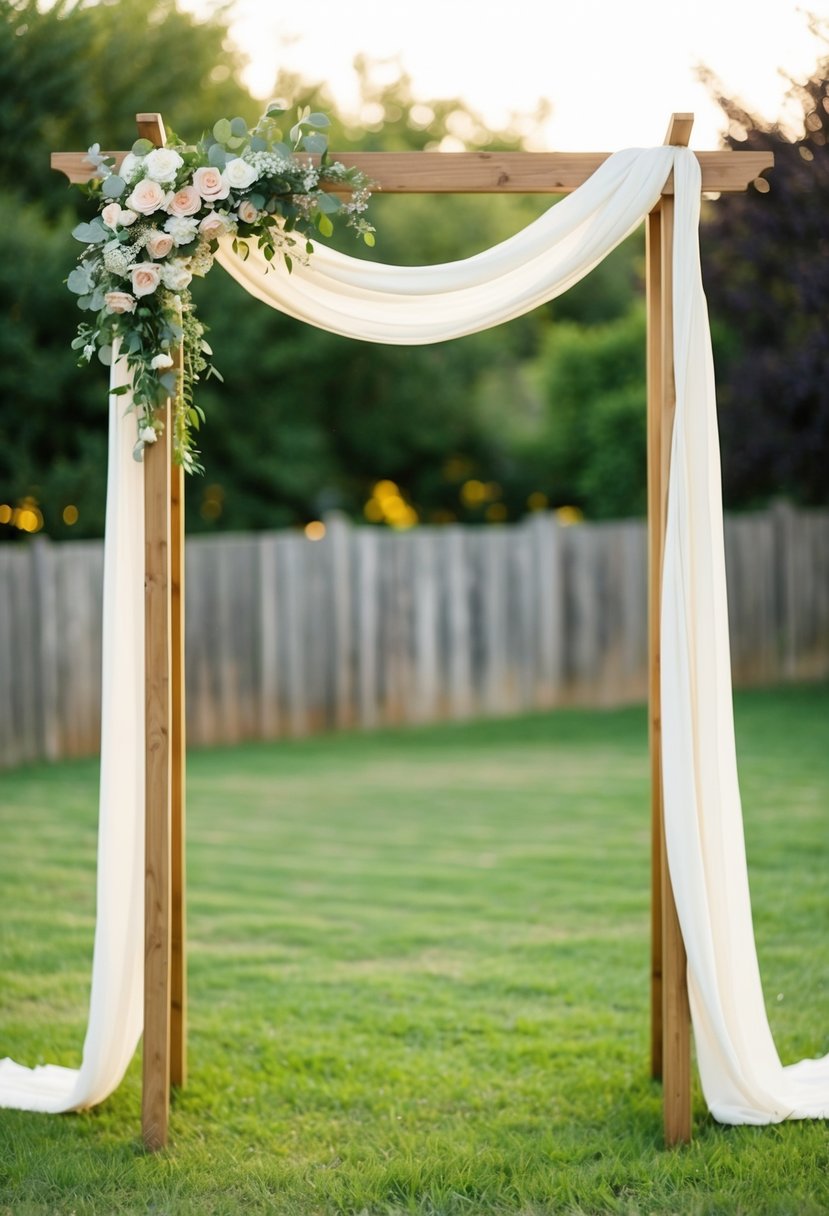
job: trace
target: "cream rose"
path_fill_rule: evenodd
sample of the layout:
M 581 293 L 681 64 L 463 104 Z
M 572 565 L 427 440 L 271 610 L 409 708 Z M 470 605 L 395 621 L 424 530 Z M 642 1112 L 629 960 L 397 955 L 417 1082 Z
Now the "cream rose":
M 147 216 L 166 206 L 170 196 L 159 183 L 149 178 L 144 178 L 136 184 L 131 194 L 126 201 L 129 207 L 138 213 Z
M 128 227 L 135 223 L 138 218 L 138 214 L 136 212 L 129 209 L 122 209 L 119 218 L 119 223 L 124 227 Z
M 174 242 L 172 235 L 168 233 L 154 229 L 147 232 L 146 245 L 147 251 L 153 260 L 159 259 L 164 257 L 172 250 Z
M 259 211 L 248 198 L 238 204 L 237 212 L 239 219 L 243 222 L 251 224 L 255 222 L 259 215 Z
M 110 292 L 105 294 L 104 299 L 105 306 L 110 313 L 117 314 L 122 314 L 134 311 L 137 302 L 135 298 L 127 292 Z
M 192 280 L 192 274 L 185 264 L 181 259 L 174 259 L 164 264 L 160 269 L 161 277 L 165 286 L 170 290 L 177 292 L 185 290 Z
M 138 436 L 139 441 L 143 444 L 150 444 L 155 443 L 158 437 L 156 430 L 150 426 L 140 429 Z
M 202 166 L 195 171 L 193 178 L 193 184 L 203 199 L 208 202 L 221 200 L 228 196 L 230 189 L 228 182 L 224 179 L 219 170 L 212 166 Z
M 104 224 L 110 229 L 115 230 L 119 223 L 122 210 L 121 205 L 114 201 L 105 206 L 102 210 L 101 214 L 101 218 Z
M 174 181 L 177 171 L 184 163 L 180 155 L 172 149 L 164 148 L 157 148 L 147 154 L 144 160 L 144 166 L 147 176 L 159 183 L 169 183 Z
M 156 291 L 161 281 L 161 267 L 151 262 L 141 262 L 131 268 L 132 289 L 136 297 L 149 295 Z
M 199 232 L 206 240 L 214 240 L 219 238 L 227 231 L 228 227 L 227 221 L 225 216 L 215 212 L 204 217 L 199 225 Z
M 257 180 L 257 172 L 250 164 L 241 158 L 234 158 L 226 163 L 223 173 L 223 177 L 232 190 L 239 190 L 246 189 Z
M 167 206 L 168 213 L 177 217 L 191 216 L 197 213 L 202 205 L 202 198 L 195 186 L 187 185 L 178 190 L 170 200 Z
M 167 353 L 161 353 L 152 358 L 150 366 L 152 370 L 165 370 L 173 367 L 174 361 L 172 357 Z
M 143 159 L 128 151 L 117 170 L 118 175 L 122 177 L 125 182 L 130 183 L 138 173 L 143 163 Z

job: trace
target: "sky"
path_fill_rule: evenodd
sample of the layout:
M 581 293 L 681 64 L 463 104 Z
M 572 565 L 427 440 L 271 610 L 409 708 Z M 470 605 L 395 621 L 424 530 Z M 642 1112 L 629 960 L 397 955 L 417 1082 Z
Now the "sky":
M 703 63 L 721 79 L 728 95 L 741 98 L 751 111 L 773 119 L 783 113 L 788 82 L 781 73 L 806 78 L 826 47 L 809 32 L 805 10 L 786 0 L 573 0 L 419 0 L 317 0 L 289 3 L 278 0 L 233 0 L 233 38 L 252 61 L 245 81 L 256 95 L 269 100 L 279 67 L 313 81 L 326 80 L 341 115 L 356 116 L 357 91 L 353 63 L 356 54 L 402 63 L 420 100 L 459 96 L 493 126 L 503 125 L 512 113 L 533 113 L 540 99 L 548 100 L 552 111 L 531 145 L 539 150 L 606 150 L 662 143 L 672 111 L 693 111 L 696 116 L 692 148 L 717 148 L 722 115 L 695 76 L 695 65 Z M 197 13 L 208 11 L 216 0 L 180 0 L 181 6 Z M 829 0 L 807 0 L 808 11 L 829 19 Z

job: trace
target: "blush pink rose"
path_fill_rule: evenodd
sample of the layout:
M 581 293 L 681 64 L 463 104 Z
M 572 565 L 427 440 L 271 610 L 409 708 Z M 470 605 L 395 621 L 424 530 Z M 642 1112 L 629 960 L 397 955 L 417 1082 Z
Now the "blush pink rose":
M 126 200 L 128 207 L 142 215 L 151 215 L 154 211 L 164 208 L 169 200 L 170 194 L 157 182 L 149 178 L 144 178 L 136 184 L 131 194 Z
M 199 232 L 205 239 L 210 240 L 219 239 L 227 230 L 227 222 L 222 214 L 213 213 L 204 217 L 199 225 Z
M 153 260 L 165 257 L 171 250 L 174 244 L 172 235 L 168 233 L 155 230 L 151 230 L 147 235 L 146 248 L 150 256 Z
M 130 272 L 133 292 L 136 297 L 152 294 L 157 288 L 161 281 L 161 267 L 151 262 L 140 262 L 132 267 Z
M 135 298 L 128 293 L 115 291 L 106 293 L 104 297 L 104 302 L 108 311 L 114 314 L 122 314 L 134 311 L 137 302 Z
M 105 206 L 102 210 L 101 214 L 101 218 L 104 224 L 113 231 L 118 225 L 121 217 L 122 209 L 119 203 L 113 201 Z
M 208 202 L 222 200 L 228 196 L 230 189 L 229 185 L 224 179 L 219 170 L 211 166 L 202 166 L 195 171 L 193 181 L 194 186 L 204 200 Z
M 250 200 L 246 199 L 238 205 L 237 212 L 239 219 L 243 222 L 251 224 L 255 222 L 259 215 L 259 211 Z
M 192 216 L 198 212 L 202 204 L 202 197 L 194 185 L 187 185 L 177 191 L 167 205 L 167 212 L 175 216 Z

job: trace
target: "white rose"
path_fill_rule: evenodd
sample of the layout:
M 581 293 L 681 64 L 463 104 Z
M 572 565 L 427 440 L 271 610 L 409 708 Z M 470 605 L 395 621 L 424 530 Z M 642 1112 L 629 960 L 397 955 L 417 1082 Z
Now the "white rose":
M 161 268 L 161 277 L 164 284 L 169 290 L 177 292 L 185 290 L 189 285 L 192 279 L 192 274 L 184 262 L 178 258 L 164 264 Z
M 157 182 L 149 178 L 144 178 L 136 184 L 131 194 L 126 201 L 129 207 L 137 213 L 147 216 L 166 206 L 171 196 L 170 192 L 166 192 Z
M 165 223 L 164 228 L 172 237 L 177 246 L 187 244 L 194 239 L 198 230 L 198 221 L 191 217 L 183 217 L 171 216 Z
M 126 154 L 117 170 L 118 175 L 122 177 L 125 182 L 129 183 L 136 177 L 142 166 L 144 159 L 130 152 Z
M 131 268 L 130 272 L 133 292 L 136 298 L 154 293 L 161 281 L 161 267 L 151 262 L 141 262 Z
M 139 441 L 145 444 L 150 444 L 156 442 L 157 438 L 157 434 L 154 428 L 148 426 L 140 430 L 138 435 Z
M 241 158 L 236 158 L 227 162 L 223 174 L 224 179 L 232 190 L 242 190 L 247 188 L 255 182 L 258 176 L 256 170 L 247 162 Z
M 160 183 L 168 183 L 174 181 L 177 171 L 184 163 L 181 156 L 174 149 L 158 148 L 147 154 L 144 160 L 144 168 L 148 177 Z
M 174 359 L 167 353 L 162 353 L 155 356 L 151 361 L 150 365 L 152 370 L 165 370 L 174 366 Z

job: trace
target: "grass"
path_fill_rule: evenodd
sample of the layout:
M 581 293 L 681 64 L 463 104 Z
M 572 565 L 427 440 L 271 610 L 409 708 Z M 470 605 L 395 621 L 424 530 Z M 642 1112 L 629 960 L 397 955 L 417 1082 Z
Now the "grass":
M 829 1149 L 824 1122 L 730 1129 L 713 1123 L 695 1092 L 693 1145 L 679 1152 L 661 1149 L 661 1093 L 648 1076 L 648 800 L 644 711 L 564 712 L 522 719 L 244 747 L 192 755 L 189 780 L 191 1083 L 175 1100 L 170 1149 L 148 1156 L 139 1140 L 140 1062 L 136 1058 L 121 1088 L 95 1112 L 58 1117 L 0 1110 L 0 1213 L 112 1214 L 426 1214 L 671 1213 L 817 1214 L 829 1211 Z M 770 1020 L 784 1062 L 827 1051 L 828 686 L 742 694 L 736 708 L 756 928 Z M 0 949 L 0 1050 L 23 1062 L 77 1064 L 84 1031 L 93 922 L 96 764 L 79 761 L 0 774 L 0 888 L 4 894 Z

